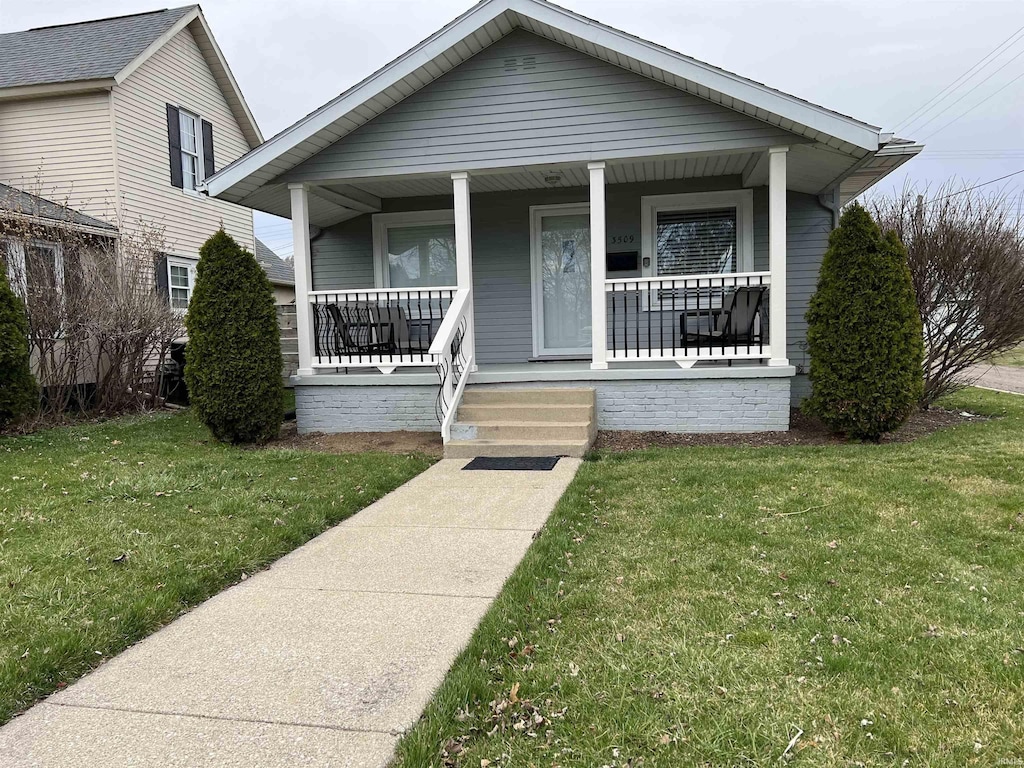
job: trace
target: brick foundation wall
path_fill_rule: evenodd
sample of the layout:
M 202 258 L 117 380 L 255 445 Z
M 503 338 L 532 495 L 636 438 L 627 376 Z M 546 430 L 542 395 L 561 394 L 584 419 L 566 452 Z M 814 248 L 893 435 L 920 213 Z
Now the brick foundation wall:
M 535 382 L 508 384 L 474 384 L 474 388 L 494 387 L 511 388 L 534 387 L 588 387 L 596 390 L 598 428 L 604 430 L 663 431 L 676 432 L 750 432 L 788 430 L 789 420 L 791 378 L 724 378 L 612 381 Z M 399 430 L 434 431 L 440 428 L 434 414 L 437 386 L 406 385 L 358 386 L 301 384 L 296 386 L 297 417 L 299 432 L 395 431 Z
M 414 385 L 352 386 L 336 385 L 295 385 L 297 426 L 300 433 L 319 432 L 331 433 L 348 432 L 425 431 L 439 431 L 440 427 L 435 415 L 435 404 L 438 386 Z
M 472 385 L 476 387 L 586 387 L 595 389 L 598 426 L 599 430 L 622 431 L 660 431 L 690 433 L 788 431 L 790 410 L 790 378 L 736 378 L 723 379 L 549 382 L 534 382 L 511 385 Z

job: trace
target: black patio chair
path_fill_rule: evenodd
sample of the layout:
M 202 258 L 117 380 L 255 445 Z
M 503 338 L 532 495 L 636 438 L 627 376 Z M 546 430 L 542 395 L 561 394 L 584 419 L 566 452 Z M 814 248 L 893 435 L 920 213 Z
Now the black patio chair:
M 328 304 L 327 310 L 335 326 L 334 332 L 335 353 L 339 356 L 356 356 L 374 354 L 392 354 L 396 351 L 393 341 L 394 333 L 392 328 L 380 325 L 375 318 L 370 306 L 366 304 L 347 304 L 340 306 L 336 304 Z
M 762 343 L 762 332 L 760 318 L 766 286 L 737 287 L 732 293 L 728 309 L 724 306 L 702 310 L 692 310 L 682 314 L 680 318 L 680 329 L 681 339 L 684 345 L 691 344 L 713 346 L 725 346 L 757 344 Z M 693 317 L 709 319 L 709 327 L 705 329 L 699 328 L 695 331 L 690 331 L 687 326 L 687 319 Z

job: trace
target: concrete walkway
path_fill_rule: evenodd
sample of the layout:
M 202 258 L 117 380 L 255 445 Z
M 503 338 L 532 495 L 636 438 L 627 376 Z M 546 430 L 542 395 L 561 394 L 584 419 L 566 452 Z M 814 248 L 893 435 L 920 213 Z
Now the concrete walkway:
M 551 472 L 461 471 L 467 460 L 446 460 L 243 583 L 221 593 L 0 729 L 0 764 L 6 768 L 122 766 L 204 767 L 322 766 L 364 768 L 387 765 L 399 735 L 414 722 L 576 472 L 580 460 L 563 458 Z

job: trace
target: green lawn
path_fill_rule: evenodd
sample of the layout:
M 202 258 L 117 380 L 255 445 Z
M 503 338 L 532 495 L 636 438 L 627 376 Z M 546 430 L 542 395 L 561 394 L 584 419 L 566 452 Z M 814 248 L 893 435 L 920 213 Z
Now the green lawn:
M 992 360 L 992 364 L 1019 367 L 1024 367 L 1024 344 Z
M 0 723 L 193 606 L 345 518 L 428 467 L 430 458 L 379 454 L 334 455 L 286 450 L 253 450 L 216 445 L 188 413 L 133 418 L 0 439 Z
M 1003 418 L 956 427 L 909 444 L 752 448 L 687 448 L 598 455 L 586 463 L 415 728 L 400 743 L 396 766 L 428 766 L 764 766 L 786 761 L 807 766 L 985 766 L 1024 758 L 1024 399 L 972 389 L 947 404 Z

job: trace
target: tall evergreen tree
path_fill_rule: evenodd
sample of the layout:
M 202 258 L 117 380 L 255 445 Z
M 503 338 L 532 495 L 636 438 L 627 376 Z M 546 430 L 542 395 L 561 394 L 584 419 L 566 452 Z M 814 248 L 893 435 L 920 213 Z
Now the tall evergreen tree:
M 838 227 L 831 234 L 821 268 L 817 287 L 807 313 L 812 395 L 804 404 L 805 411 L 821 419 L 831 430 L 861 439 L 877 440 L 882 434 L 900 426 L 915 408 L 923 393 L 923 346 L 922 329 L 904 249 L 894 232 L 884 236 L 867 211 L 856 202 L 843 213 Z
M 30 368 L 29 328 L 24 304 L 10 286 L 4 264 L 0 259 L 0 429 L 35 411 L 39 403 L 39 388 Z
M 253 257 L 221 228 L 201 247 L 195 287 L 185 321 L 187 333 L 185 377 L 192 407 L 218 440 L 236 443 L 265 442 L 278 434 L 284 410 L 280 338 L 272 289 L 266 274 Z

